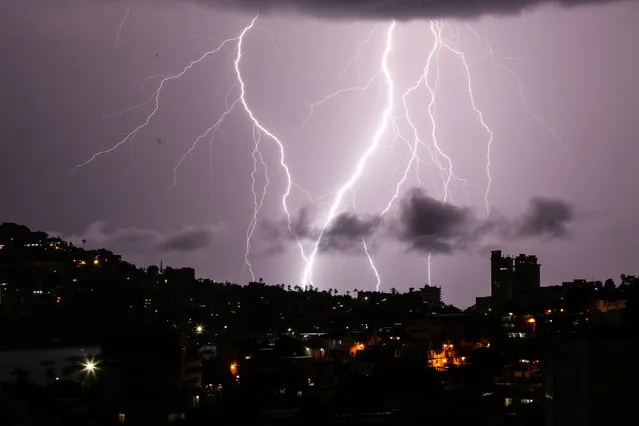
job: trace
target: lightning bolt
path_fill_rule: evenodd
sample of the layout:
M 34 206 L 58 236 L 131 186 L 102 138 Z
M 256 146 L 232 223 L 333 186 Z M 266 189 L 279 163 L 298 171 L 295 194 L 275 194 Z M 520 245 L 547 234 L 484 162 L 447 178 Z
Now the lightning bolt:
M 397 23 L 394 20 L 388 28 L 385 48 L 382 57 L 381 65 L 383 74 L 387 85 L 387 106 L 383 113 L 380 125 L 375 133 L 369 146 L 359 160 L 356 167 L 355 171 L 344 185 L 338 190 L 330 209 L 309 257 L 302 278 L 302 284 L 305 286 L 312 284 L 312 275 L 314 262 L 319 248 L 319 244 L 325 233 L 327 228 L 333 221 L 337 214 L 344 196 L 355 184 L 362 174 L 366 165 L 367 161 L 375 151 L 388 127 L 392 119 L 391 114 L 394 107 L 394 84 L 392 76 L 388 66 L 388 58 L 392 49 L 392 42 L 394 29 Z
M 303 128 L 307 126 L 310 122 L 314 113 L 316 107 L 320 105 L 325 103 L 331 99 L 339 96 L 343 94 L 356 91 L 361 92 L 366 91 L 381 74 L 382 73 L 377 73 L 371 77 L 365 85 L 361 86 L 354 86 L 338 90 L 328 95 L 317 101 L 311 103 L 307 102 L 308 107 L 309 106 L 310 110 L 309 114 L 306 119 L 303 123 L 301 127 Z
M 238 39 L 237 54 L 234 63 L 235 72 L 240 85 L 240 101 L 245 111 L 253 125 L 262 133 L 269 137 L 275 143 L 279 149 L 280 157 L 280 165 L 284 171 L 287 179 L 287 184 L 281 202 L 282 209 L 287 217 L 287 224 L 289 232 L 295 237 L 302 257 L 308 266 L 309 260 L 306 256 L 300 239 L 294 231 L 287 201 L 292 189 L 293 183 L 289 167 L 287 165 L 284 146 L 280 139 L 270 131 L 258 120 L 248 104 L 246 97 L 246 86 L 242 75 L 240 66 L 243 52 L 242 49 L 245 35 L 252 29 L 253 29 L 258 18 L 257 14 L 248 26 L 244 28 Z
M 445 25 L 443 21 L 430 21 L 430 31 L 433 37 L 433 43 L 425 59 L 425 64 L 420 74 L 401 95 L 401 106 L 395 106 L 396 88 L 395 79 L 389 68 L 389 58 L 393 50 L 393 40 L 396 24 L 395 20 L 387 27 L 384 47 L 381 57 L 381 69 L 362 84 L 357 66 L 361 53 L 380 26 L 373 27 L 339 75 L 341 78 L 354 64 L 357 71 L 357 84 L 337 91 L 312 103 L 306 102 L 311 110 L 302 127 L 310 123 L 317 107 L 339 96 L 354 92 L 363 93 L 379 80 L 384 80 L 387 100 L 375 131 L 355 165 L 350 177 L 337 189 L 317 199 L 293 181 L 286 155 L 284 143 L 258 119 L 248 100 L 247 87 L 241 71 L 245 39 L 248 34 L 263 30 L 257 28 L 258 14 L 236 36 L 223 40 L 215 49 L 205 52 L 198 58 L 188 63 L 179 73 L 150 75 L 142 82 L 141 89 L 152 79 L 161 79 L 158 87 L 147 100 L 122 111 L 116 117 L 150 104 L 154 105 L 144 120 L 109 149 L 97 152 L 86 161 L 75 166 L 73 170 L 80 168 L 132 141 L 154 118 L 160 107 L 160 97 L 168 84 L 183 77 L 191 68 L 221 51 L 228 44 L 235 43 L 234 66 L 236 81 L 226 94 L 224 110 L 211 125 L 194 140 L 173 168 L 172 189 L 176 184 L 178 171 L 203 139 L 209 137 L 209 148 L 228 115 L 237 110 L 239 104 L 251 123 L 253 140 L 251 155 L 253 166 L 250 176 L 253 201 L 253 213 L 246 230 L 246 240 L 242 276 L 247 268 L 254 281 L 256 276 L 250 261 L 251 248 L 257 223 L 270 185 L 269 170 L 261 149 L 265 139 L 273 143 L 279 151 L 279 164 L 286 178 L 286 183 L 281 199 L 281 208 L 287 219 L 288 231 L 295 237 L 301 256 L 305 263 L 301 284 L 305 287 L 313 285 L 314 268 L 320 244 L 341 210 L 344 196 L 350 192 L 354 196 L 357 185 L 365 170 L 369 161 L 390 130 L 394 133 L 391 146 L 400 139 L 408 148 L 406 163 L 402 162 L 397 168 L 403 171 L 394 186 L 394 190 L 369 232 L 360 242 L 376 279 L 376 291 L 380 290 L 382 281 L 366 240 L 396 203 L 413 167 L 416 169 L 417 182 L 421 185 L 420 164 L 425 164 L 428 158 L 420 156 L 425 150 L 437 173 L 436 178 L 441 178 L 443 202 L 454 201 L 451 189 L 454 182 L 468 183 L 455 174 L 453 159 L 447 154 L 441 141 L 436 107 L 440 80 L 440 56 L 443 48 L 458 58 L 465 71 L 465 83 L 472 109 L 488 138 L 486 145 L 486 184 L 483 199 L 486 215 L 491 215 L 490 196 L 492 184 L 491 167 L 491 153 L 494 136 L 475 100 L 470 69 L 466 56 L 460 47 L 460 27 L 451 36 L 455 43 L 449 42 L 443 35 Z M 289 207 L 289 197 L 294 189 L 301 191 L 314 204 L 325 197 L 332 196 L 330 206 L 308 257 L 300 239 L 295 233 Z M 470 26 L 466 26 L 467 31 L 487 46 L 489 60 L 496 66 L 513 75 L 518 85 L 523 108 L 565 148 L 557 133 L 528 105 L 521 80 L 517 73 L 496 59 L 492 48 L 488 41 L 480 37 Z M 415 115 L 409 106 L 409 100 L 422 86 L 427 90 L 429 98 L 425 113 L 430 123 L 430 140 L 420 137 Z M 121 32 L 130 12 L 128 7 L 117 31 L 114 49 L 118 45 Z M 431 251 L 426 258 L 428 284 L 431 284 Z M 257 175 L 264 174 L 264 185 L 258 188 Z M 410 129 L 411 137 L 404 137 L 401 129 Z M 278 56 L 277 48 L 273 36 L 267 32 Z M 394 116 L 395 109 L 400 110 L 399 116 Z
M 420 138 L 417 128 L 411 119 L 407 102 L 408 97 L 420 87 L 423 81 L 429 88 L 428 81 L 428 76 L 432 60 L 438 50 L 438 40 L 436 39 L 431 50 L 428 54 L 425 67 L 421 76 L 402 96 L 402 102 L 404 110 L 404 116 L 413 133 L 413 142 L 411 150 L 412 154 L 404 170 L 402 178 L 397 182 L 394 194 L 380 214 L 377 221 L 378 224 L 384 215 L 388 212 L 399 196 L 400 189 L 407 179 L 410 170 L 414 162 L 418 156 L 418 151 L 419 145 L 423 143 Z M 434 92 L 429 89 L 431 93 L 431 101 L 429 104 L 429 113 L 435 98 Z M 449 180 L 452 175 L 452 162 L 449 157 L 442 153 L 447 158 L 450 165 Z M 435 128 L 435 122 L 431 113 L 433 128 Z M 436 139 L 433 135 L 433 142 L 437 147 Z M 433 29 L 433 24 L 431 21 L 431 29 Z
M 460 50 L 456 49 L 444 40 L 441 35 L 443 28 L 443 24 L 439 23 L 438 26 L 438 33 L 441 45 L 456 55 L 460 60 L 465 70 L 467 83 L 467 88 L 471 105 L 480 122 L 481 125 L 489 136 L 486 151 L 486 167 L 487 183 L 484 195 L 484 202 L 487 217 L 490 213 L 490 208 L 489 197 L 492 184 L 491 167 L 491 149 L 494 136 L 492 130 L 485 122 L 482 111 L 477 107 L 474 96 L 472 85 L 471 73 L 464 53 Z
M 154 93 L 152 97 L 154 104 L 153 110 L 149 113 L 144 121 L 132 130 L 122 139 L 110 148 L 105 150 L 99 151 L 93 154 L 89 159 L 82 163 L 75 166 L 72 171 L 74 171 L 91 163 L 101 156 L 113 152 L 132 139 L 135 135 L 148 126 L 150 122 L 157 113 L 160 107 L 160 96 L 166 84 L 171 81 L 180 79 L 183 76 L 194 66 L 200 63 L 210 56 L 215 54 L 222 50 L 226 45 L 234 41 L 239 41 L 244 33 L 242 31 L 242 35 L 224 40 L 213 50 L 206 52 L 196 59 L 187 63 L 187 65 L 178 73 L 163 77 L 158 88 Z M 139 106 L 145 103 L 138 105 Z
M 377 268 L 369 252 L 366 241 L 365 239 L 362 239 L 362 244 L 366 255 L 369 261 L 369 264 L 376 278 L 376 291 L 379 292 L 381 284 L 381 279 Z
M 169 188 L 171 189 L 175 187 L 177 178 L 177 174 L 178 168 L 182 165 L 188 155 L 189 157 L 200 141 L 202 139 L 211 134 L 211 138 L 210 141 L 212 141 L 215 135 L 219 128 L 222 124 L 227 116 L 232 112 L 235 107 L 240 101 L 238 98 L 229 107 L 228 104 L 226 109 L 220 116 L 216 122 L 211 126 L 203 133 L 197 137 L 191 146 L 183 155 L 174 167 L 173 172 L 173 182 Z
M 258 215 L 263 205 L 264 201 L 270 181 L 268 175 L 268 168 L 259 149 L 259 145 L 261 140 L 261 135 L 256 126 L 253 126 L 254 148 L 252 152 L 253 164 L 253 169 L 251 173 L 251 190 L 253 195 L 254 205 L 253 217 L 252 218 L 247 229 L 246 235 L 245 266 L 248 268 L 251 275 L 252 281 L 255 281 L 255 276 L 249 257 L 253 235 L 258 221 Z M 264 171 L 265 181 L 261 195 L 259 199 L 255 190 L 256 181 L 255 177 L 258 167 L 258 158 Z
M 339 78 L 343 76 L 353 64 L 357 65 L 362 49 L 369 43 L 372 38 L 373 34 L 376 32 L 380 25 L 375 25 L 369 32 L 367 36 L 358 47 L 355 56 L 351 58 L 344 68 L 339 74 Z M 360 81 L 360 75 L 359 68 L 356 67 L 357 78 L 358 84 Z
M 127 5 L 125 14 L 121 21 L 117 31 L 113 48 L 116 49 L 119 43 L 121 33 L 122 29 L 126 22 L 130 12 L 130 5 Z
M 485 45 L 488 51 L 488 58 L 493 65 L 500 68 L 509 74 L 513 76 L 518 87 L 519 93 L 523 108 L 539 125 L 545 129 L 562 148 L 567 153 L 569 152 L 564 142 L 553 128 L 549 126 L 541 116 L 533 111 L 528 102 L 525 93 L 523 84 L 520 75 L 511 68 L 496 59 L 493 47 L 491 45 L 487 39 L 481 37 L 470 25 L 466 24 L 466 28 L 474 37 Z M 509 58 L 525 63 L 527 63 L 525 60 L 513 57 Z

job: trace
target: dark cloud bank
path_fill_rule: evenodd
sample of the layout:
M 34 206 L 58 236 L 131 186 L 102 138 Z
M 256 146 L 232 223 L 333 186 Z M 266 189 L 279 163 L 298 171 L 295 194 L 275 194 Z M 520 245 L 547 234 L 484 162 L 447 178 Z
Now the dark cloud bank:
M 89 247 L 93 247 L 113 249 L 126 254 L 136 254 L 152 252 L 191 252 L 206 248 L 212 243 L 215 236 L 222 230 L 222 226 L 189 227 L 179 230 L 162 233 L 155 230 L 134 227 L 122 228 L 109 231 L 106 222 L 97 221 L 89 226 L 82 235 L 75 235 L 64 238 L 80 246 L 84 239 Z
M 199 3 L 217 8 L 241 10 L 253 13 L 257 12 L 264 13 L 298 13 L 321 17 L 336 19 L 395 19 L 399 20 L 453 18 L 473 18 L 487 14 L 498 15 L 516 14 L 548 3 L 565 7 L 616 2 L 623 0 L 195 0 Z
M 372 240 L 376 238 L 402 243 L 410 251 L 439 254 L 449 254 L 471 248 L 485 237 L 496 237 L 504 239 L 531 238 L 542 238 L 549 239 L 564 238 L 570 235 L 570 226 L 575 218 L 575 213 L 572 205 L 561 200 L 535 197 L 530 200 L 527 208 L 521 216 L 513 219 L 493 216 L 486 219 L 480 219 L 475 216 L 472 210 L 436 200 L 420 189 L 411 189 L 401 200 L 398 218 L 387 218 L 381 223 L 377 223 L 377 217 L 361 217 L 353 213 L 341 213 L 325 232 L 319 247 L 320 251 L 326 253 L 363 253 L 362 239 Z M 284 242 L 294 239 L 285 223 L 265 222 L 262 229 L 262 237 L 269 241 L 275 252 L 280 253 L 284 250 Z M 293 230 L 301 240 L 315 240 L 319 234 L 319 229 L 310 226 L 310 212 L 304 208 L 293 222 Z

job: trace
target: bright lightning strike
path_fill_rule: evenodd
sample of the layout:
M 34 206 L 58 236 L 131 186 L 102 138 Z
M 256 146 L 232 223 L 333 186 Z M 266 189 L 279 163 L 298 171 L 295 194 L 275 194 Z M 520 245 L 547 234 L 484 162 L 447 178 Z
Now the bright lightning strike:
M 350 178 L 339 190 L 336 195 L 327 217 L 321 229 L 305 268 L 302 279 L 302 285 L 306 286 L 312 283 L 312 276 L 314 261 L 318 251 L 320 241 L 338 213 L 343 197 L 354 185 L 362 174 L 368 159 L 375 151 L 388 127 L 392 118 L 391 116 L 394 106 L 394 84 L 392 76 L 388 66 L 388 58 L 392 49 L 393 32 L 396 24 L 394 20 L 389 27 L 387 33 L 386 43 L 382 59 L 382 69 L 387 85 L 387 105 L 384 111 L 381 122 L 368 148 L 364 153 L 358 162 L 355 171 Z
M 438 48 L 438 43 L 436 39 L 432 48 L 428 55 L 422 76 L 403 94 L 402 99 L 404 110 L 405 118 L 410 127 L 413 132 L 413 137 L 414 141 L 411 149 L 412 154 L 404 170 L 402 178 L 397 182 L 394 194 L 380 214 L 378 221 L 378 223 L 387 212 L 388 212 L 399 196 L 400 188 L 404 184 L 408 177 L 408 174 L 417 156 L 418 149 L 421 142 L 417 129 L 410 117 L 407 101 L 408 97 L 415 91 L 417 90 L 423 81 L 428 85 L 428 74 L 430 70 L 431 62 Z M 434 101 L 434 93 L 432 93 L 432 98 Z M 452 165 L 450 173 L 452 176 Z M 431 27 L 433 25 L 431 21 Z
M 369 261 L 370 266 L 376 278 L 376 291 L 380 290 L 381 283 L 381 279 L 377 268 L 368 249 L 365 239 L 362 239 L 362 244 L 366 255 Z
M 286 156 L 284 143 L 258 119 L 247 98 L 246 84 L 241 71 L 245 38 L 249 32 L 257 32 L 256 24 L 258 19 L 257 14 L 237 36 L 224 40 L 214 49 L 189 62 L 179 73 L 151 75 L 143 81 L 141 88 L 152 79 L 161 79 L 158 87 L 148 100 L 121 111 L 116 117 L 152 103 L 154 107 L 142 122 L 111 148 L 97 152 L 85 162 L 75 166 L 74 170 L 83 167 L 103 155 L 114 151 L 127 142 L 132 142 L 138 133 L 147 127 L 160 108 L 160 96 L 170 81 L 180 79 L 193 67 L 223 49 L 227 44 L 236 43 L 234 66 L 236 81 L 227 92 L 223 111 L 214 123 L 195 139 L 173 168 L 173 180 L 171 188 L 176 186 L 178 170 L 192 154 L 202 139 L 209 137 L 210 146 L 226 118 L 240 104 L 251 122 L 253 134 L 251 189 L 253 197 L 253 214 L 246 230 L 246 241 L 242 276 L 247 267 L 253 281 L 256 275 L 250 262 L 251 248 L 260 212 L 271 183 L 265 158 L 260 151 L 264 137 L 273 142 L 279 150 L 279 164 L 286 177 L 286 183 L 281 200 L 281 208 L 287 219 L 288 230 L 295 238 L 305 264 L 301 284 L 305 287 L 313 284 L 314 267 L 321 242 L 341 211 L 344 196 L 355 191 L 371 157 L 376 151 L 388 132 L 392 130 L 394 137 L 391 146 L 398 140 L 404 141 L 409 149 L 407 162 L 397 167 L 404 171 L 394 185 L 394 191 L 368 234 L 361 241 L 365 255 L 376 278 L 376 291 L 380 290 L 382 280 L 366 241 L 400 197 L 401 189 L 415 165 L 417 181 L 421 186 L 420 165 L 425 163 L 420 156 L 420 148 L 426 150 L 442 181 L 444 202 L 454 201 L 450 186 L 455 182 L 467 182 L 455 175 L 453 160 L 442 148 L 436 107 L 440 81 L 440 55 L 443 48 L 452 53 L 460 60 L 465 72 L 465 81 L 471 106 L 488 137 L 486 152 L 486 167 L 487 182 L 483 198 L 486 214 L 490 216 L 491 166 L 491 151 L 494 136 L 475 100 L 470 70 L 466 56 L 459 46 L 460 42 L 459 26 L 453 36 L 454 44 L 443 37 L 444 23 L 440 21 L 429 21 L 433 42 L 420 75 L 401 95 L 402 108 L 399 116 L 395 116 L 396 77 L 390 71 L 388 62 L 393 49 L 393 40 L 396 23 L 392 22 L 388 27 L 381 59 L 381 69 L 362 85 L 357 68 L 357 84 L 337 91 L 313 103 L 308 103 L 310 112 L 302 127 L 309 124 L 317 107 L 339 96 L 353 92 L 364 93 L 379 79 L 385 81 L 387 100 L 375 131 L 366 148 L 356 163 L 351 175 L 337 190 L 316 198 L 293 181 Z M 308 257 L 305 252 L 302 242 L 294 231 L 289 204 L 289 198 L 294 187 L 304 193 L 313 204 L 325 197 L 332 196 L 330 207 Z M 414 113 L 409 106 L 409 98 L 423 85 L 428 92 L 429 100 L 425 112 L 430 123 L 430 142 L 420 136 Z M 565 148 L 558 136 L 527 104 L 520 77 L 516 72 L 496 60 L 491 45 L 468 26 L 466 27 L 472 35 L 487 46 L 489 60 L 515 77 L 518 86 L 524 109 L 548 131 Z M 355 54 L 340 73 L 340 77 L 359 61 L 360 54 L 379 26 L 374 26 L 360 44 Z M 117 31 L 114 49 L 118 45 L 121 32 L 130 12 L 129 5 Z M 428 283 L 431 284 L 431 251 L 426 258 Z M 406 123 L 412 137 L 403 137 L 401 124 Z M 256 178 L 263 171 L 264 183 L 258 191 Z M 278 55 L 273 36 L 267 31 Z
M 301 241 L 293 230 L 291 216 L 289 210 L 287 201 L 292 189 L 292 179 L 290 171 L 286 161 L 284 146 L 280 139 L 263 126 L 250 108 L 246 99 L 246 92 L 245 83 L 242 76 L 240 66 L 243 52 L 242 49 L 245 35 L 255 26 L 258 16 L 256 15 L 248 26 L 246 26 L 238 38 L 237 56 L 234 62 L 234 66 L 237 78 L 240 84 L 240 100 L 245 111 L 256 128 L 271 139 L 278 146 L 280 154 L 280 164 L 285 173 L 287 179 L 287 183 L 285 191 L 282 197 L 282 209 L 286 215 L 287 219 L 288 230 L 295 236 L 302 257 L 307 264 L 310 262 L 306 256 Z
M 253 164 L 253 169 L 251 173 L 251 190 L 253 195 L 254 205 L 254 209 L 252 218 L 247 229 L 246 237 L 245 258 L 245 266 L 248 268 L 251 275 L 252 281 L 255 281 L 255 276 L 249 257 L 253 235 L 257 224 L 259 214 L 264 202 L 270 182 L 268 175 L 268 168 L 259 149 L 261 138 L 261 134 L 255 125 L 253 128 L 254 148 L 252 152 Z M 259 199 L 255 189 L 256 181 L 255 175 L 256 175 L 258 168 L 258 159 L 264 171 L 265 181 L 261 195 Z

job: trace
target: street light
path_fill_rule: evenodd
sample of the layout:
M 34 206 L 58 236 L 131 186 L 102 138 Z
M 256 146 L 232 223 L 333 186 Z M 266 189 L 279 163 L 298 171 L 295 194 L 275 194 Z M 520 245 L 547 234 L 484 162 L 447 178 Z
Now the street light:
M 197 335 L 198 334 L 202 334 L 204 330 L 204 327 L 201 325 L 197 325 L 195 329 Z
M 88 375 L 94 375 L 99 369 L 97 366 L 98 363 L 95 360 L 86 358 L 88 359 L 83 363 L 82 362 L 83 369 L 82 371 L 86 373 Z

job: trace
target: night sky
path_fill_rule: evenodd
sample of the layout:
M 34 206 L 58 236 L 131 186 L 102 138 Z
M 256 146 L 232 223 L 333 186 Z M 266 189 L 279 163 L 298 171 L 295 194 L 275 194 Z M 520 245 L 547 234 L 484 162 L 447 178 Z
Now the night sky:
M 431 283 L 442 287 L 446 302 L 466 307 L 490 291 L 489 250 L 537 254 L 542 265 L 542 286 L 577 278 L 604 279 L 638 271 L 639 236 L 637 105 L 639 2 L 615 2 L 564 7 L 549 4 L 520 11 L 505 10 L 499 1 L 471 2 L 474 8 L 412 9 L 392 10 L 385 1 L 369 2 L 366 11 L 342 6 L 358 2 L 300 2 L 270 1 L 243 39 L 240 66 L 247 104 L 261 125 L 281 141 L 293 183 L 288 202 L 292 226 L 308 257 L 339 189 L 347 182 L 379 129 L 388 105 L 389 82 L 381 68 L 391 19 L 398 16 L 386 62 L 394 94 L 386 128 L 352 189 L 347 191 L 320 243 L 312 277 L 316 287 L 374 290 L 377 283 L 361 240 L 380 271 L 381 289 L 419 287 L 428 281 L 427 256 L 431 253 Z M 193 144 L 241 95 L 234 67 L 239 43 L 234 39 L 177 78 L 165 81 L 159 99 L 160 107 L 148 125 L 116 149 L 77 169 L 97 152 L 110 149 L 141 124 L 154 109 L 153 101 L 128 111 L 122 111 L 150 99 L 162 81 L 229 38 L 236 38 L 255 16 L 255 1 L 233 2 L 248 7 L 228 8 L 224 1 L 158 1 L 30 0 L 0 3 L 0 54 L 3 64 L 0 93 L 0 222 L 16 222 L 78 242 L 86 238 L 88 248 L 107 247 L 140 266 L 159 264 L 195 267 L 198 276 L 244 283 L 252 278 L 245 261 L 247 229 L 253 217 L 252 175 L 259 203 L 265 181 L 263 158 L 270 183 L 255 225 L 249 258 L 255 277 L 270 283 L 301 284 L 305 264 L 281 206 L 287 183 L 276 141 L 254 126 L 239 101 L 211 138 L 203 137 L 174 173 L 174 168 Z M 444 47 L 432 58 L 429 79 L 432 86 L 439 71 L 435 103 L 423 84 L 407 97 L 408 111 L 422 144 L 393 205 L 380 221 L 379 214 L 389 203 L 413 153 L 414 133 L 406 120 L 402 95 L 418 81 L 435 43 L 429 18 L 443 18 L 442 42 L 466 55 L 474 102 L 493 135 L 490 156 L 491 185 L 486 206 L 488 134 L 472 107 L 465 70 L 459 55 Z M 438 147 L 452 160 L 454 175 L 446 198 L 447 160 L 434 154 L 441 168 L 432 162 L 433 143 L 429 104 L 435 120 Z M 311 104 L 342 89 L 369 84 L 366 90 L 348 90 L 311 109 Z M 259 153 L 254 153 L 255 136 L 259 137 Z

